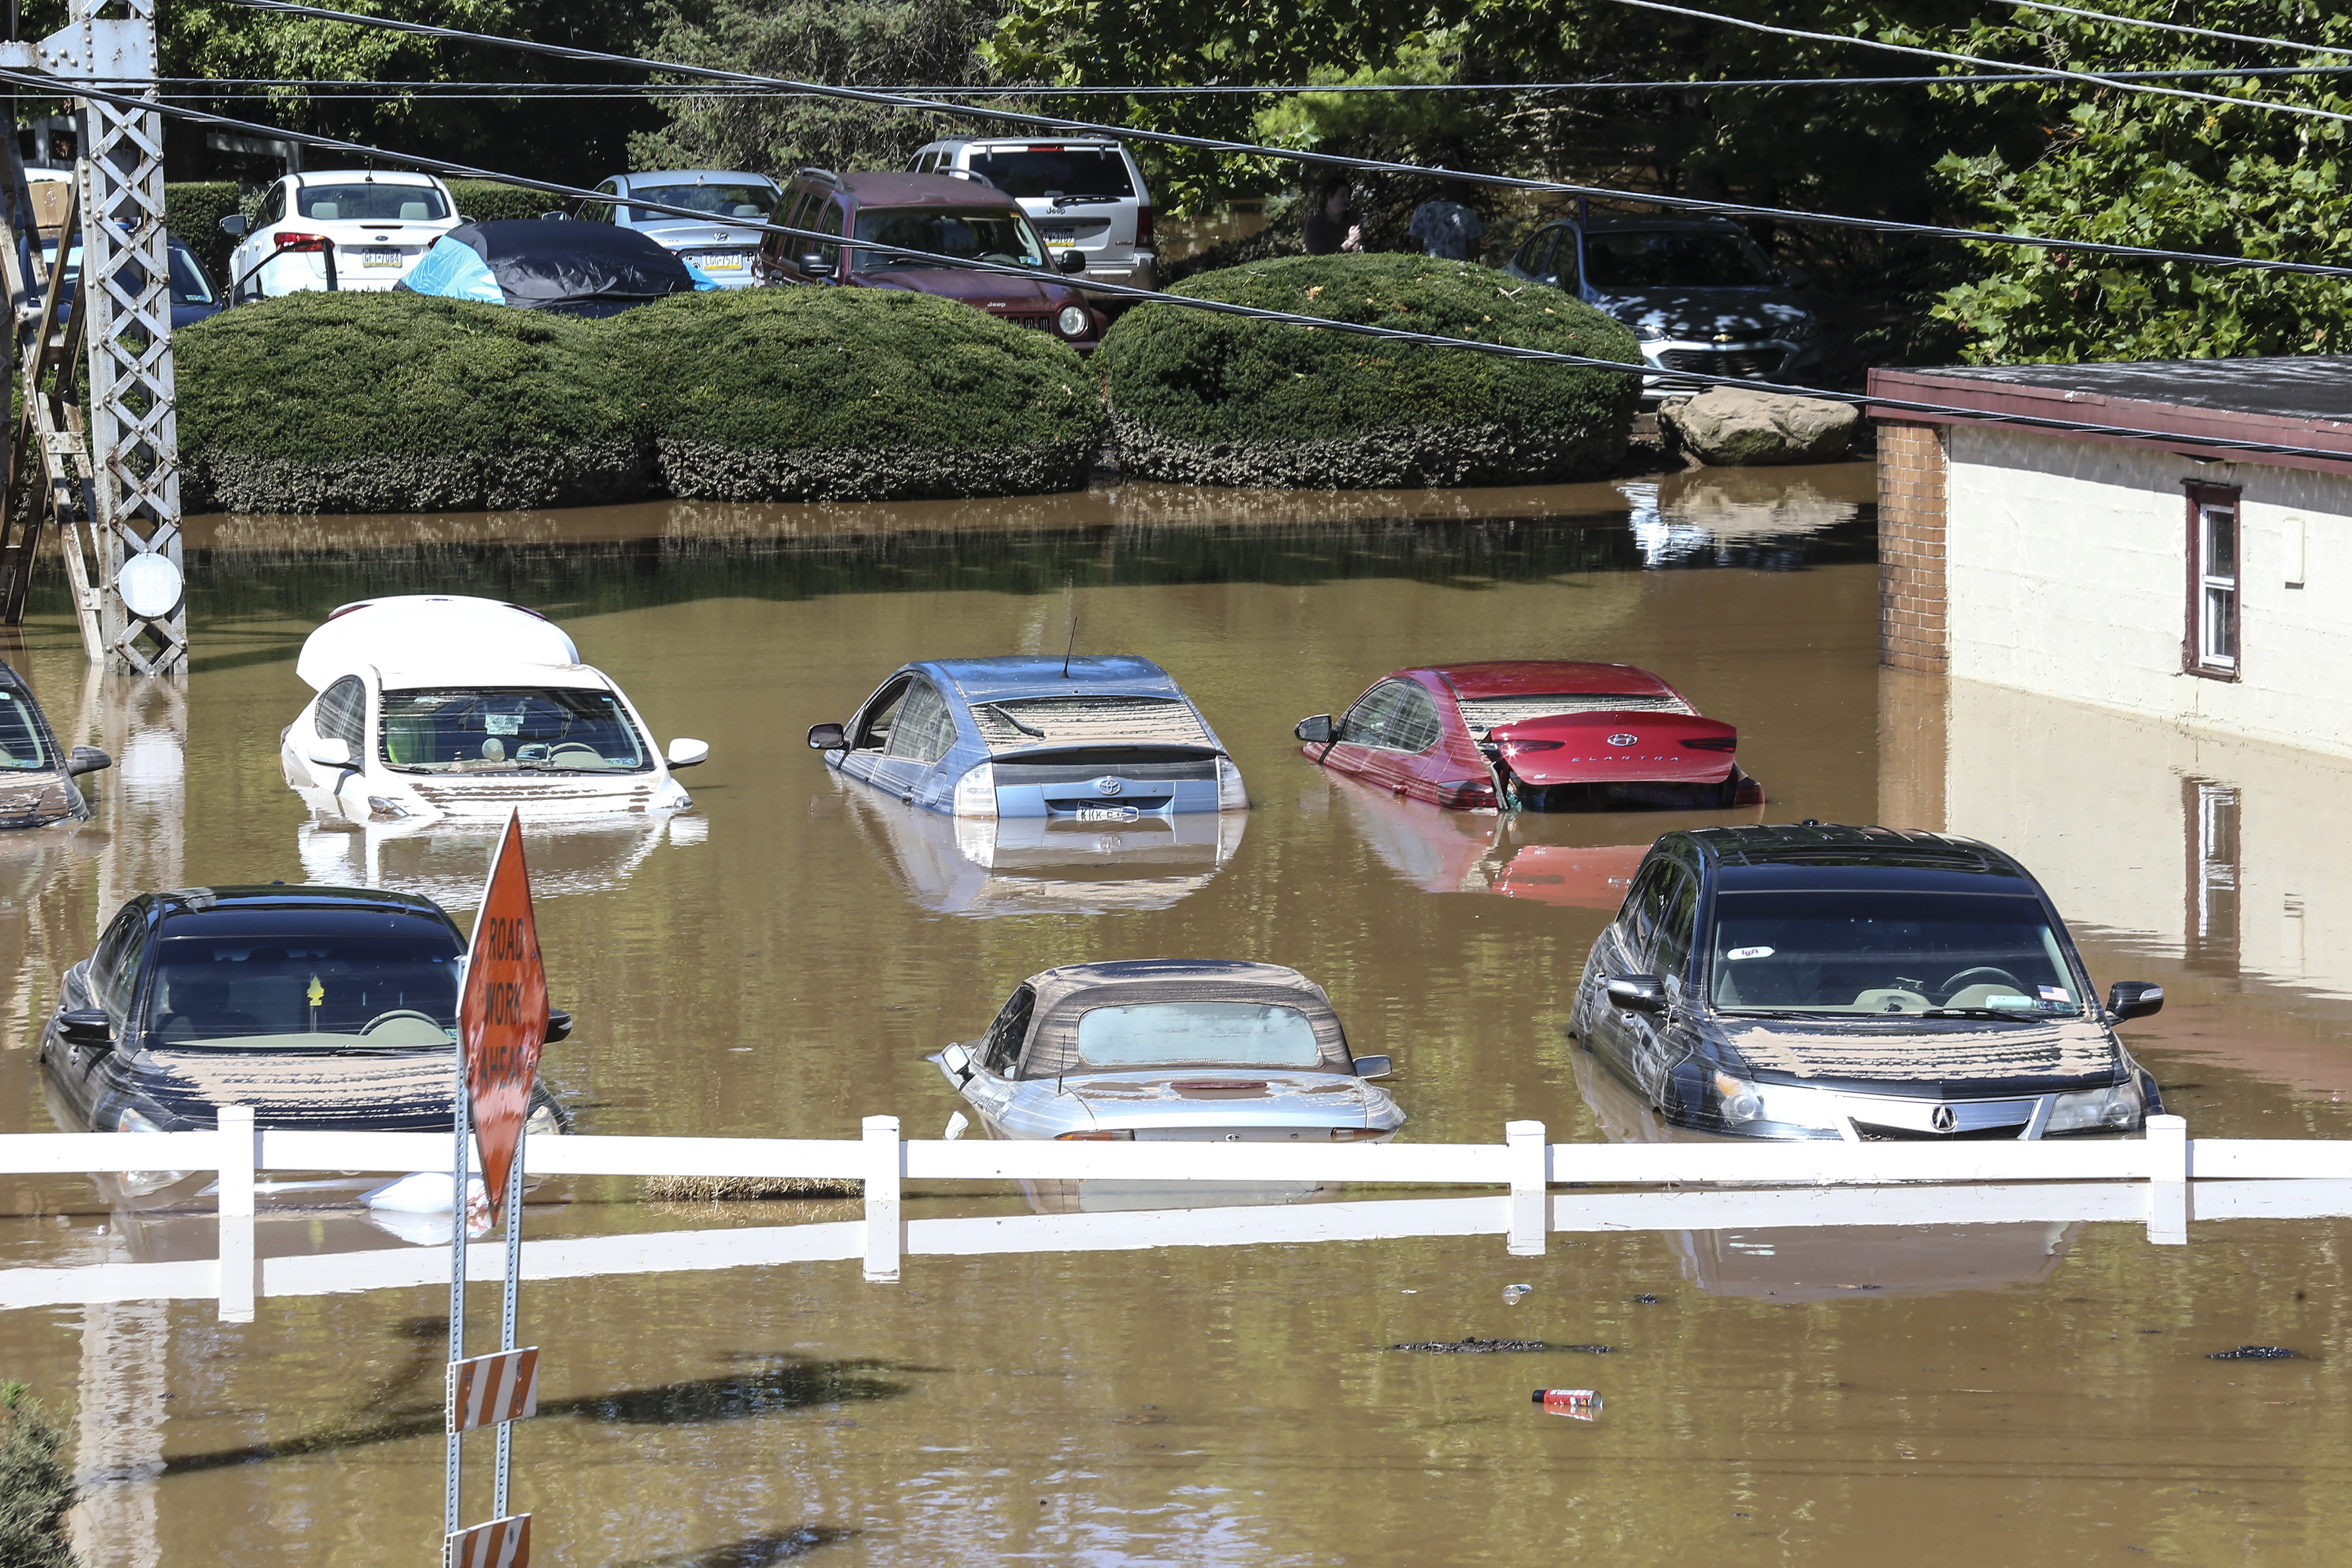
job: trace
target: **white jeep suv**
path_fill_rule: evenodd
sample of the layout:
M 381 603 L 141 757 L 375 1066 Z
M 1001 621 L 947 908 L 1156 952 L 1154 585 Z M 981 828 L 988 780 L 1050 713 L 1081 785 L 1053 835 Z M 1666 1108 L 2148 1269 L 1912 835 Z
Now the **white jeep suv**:
M 908 167 L 912 172 L 942 174 L 982 180 L 1018 202 L 1056 258 L 1073 249 L 1085 256 L 1086 270 L 1070 280 L 1081 286 L 1088 280 L 1148 288 L 1157 287 L 1153 206 L 1142 172 L 1126 145 L 1109 138 L 1045 138 L 961 139 L 934 142 L 918 151 Z
M 234 213 L 221 220 L 222 230 L 238 238 L 229 266 L 232 302 L 328 288 L 331 254 L 336 289 L 346 291 L 386 291 L 405 277 L 434 242 L 463 222 L 448 187 L 434 176 L 406 171 L 311 171 L 288 175 L 274 183 L 255 224 Z

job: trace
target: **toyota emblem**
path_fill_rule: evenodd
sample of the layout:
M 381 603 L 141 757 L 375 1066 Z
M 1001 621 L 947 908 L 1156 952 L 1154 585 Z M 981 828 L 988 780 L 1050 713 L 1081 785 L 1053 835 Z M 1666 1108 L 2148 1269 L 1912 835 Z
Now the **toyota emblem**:
M 1095 781 L 1094 787 L 1100 795 L 1116 795 L 1121 793 L 1123 786 L 1122 781 L 1118 778 L 1105 776 Z
M 1937 1133 L 1948 1133 L 1954 1131 L 1956 1124 L 1956 1116 L 1949 1105 L 1938 1105 L 1933 1110 L 1930 1118 L 1931 1125 Z
M 1607 743 L 1612 746 L 1622 747 L 1629 747 L 1637 743 L 1640 738 L 1633 733 L 1619 732 L 1607 737 Z

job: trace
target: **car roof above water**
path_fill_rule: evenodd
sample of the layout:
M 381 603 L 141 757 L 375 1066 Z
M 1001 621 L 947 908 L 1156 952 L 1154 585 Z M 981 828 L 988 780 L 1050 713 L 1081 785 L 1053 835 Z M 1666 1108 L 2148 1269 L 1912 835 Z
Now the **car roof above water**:
M 160 933 L 170 936 L 296 934 L 457 934 L 453 921 L 436 902 L 419 896 L 371 889 L 268 884 L 175 889 L 152 895 L 161 912 Z
M 1465 663 L 1427 667 L 1447 681 L 1461 699 L 1471 700 L 1497 697 L 1569 694 L 1618 694 L 1674 695 L 1673 690 L 1664 680 L 1645 669 L 1626 664 L 1555 660 L 1523 660 Z
M 1024 656 L 938 659 L 909 666 L 939 675 L 968 701 L 1065 695 L 1115 695 L 1181 699 L 1184 693 L 1171 676 L 1153 661 L 1136 656 Z
M 2021 884 L 2000 890 L 2032 895 L 2040 887 L 2021 864 L 1995 847 L 1973 839 L 1927 832 L 1828 824 L 1806 823 L 1698 829 L 1665 837 L 1688 840 L 1713 872 L 1717 887 L 1735 890 L 1774 889 L 1879 889 L 1926 891 L 1990 891 L 1989 881 Z

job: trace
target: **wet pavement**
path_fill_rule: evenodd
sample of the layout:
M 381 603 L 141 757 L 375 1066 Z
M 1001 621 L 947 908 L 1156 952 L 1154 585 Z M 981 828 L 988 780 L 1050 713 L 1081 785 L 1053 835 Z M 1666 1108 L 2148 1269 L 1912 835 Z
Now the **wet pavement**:
M 2098 979 L 2162 981 L 2168 1011 L 2124 1032 L 2197 1135 L 2352 1137 L 2343 1046 L 2352 999 L 2342 823 L 2352 764 L 2184 735 L 2042 699 L 1880 672 L 1867 466 L 1594 486 L 1370 497 L 1252 496 L 1152 486 L 1032 500 L 883 507 L 642 507 L 484 518 L 200 520 L 191 532 L 195 670 L 182 689 L 89 680 L 60 599 L 37 600 L 21 658 L 60 733 L 114 752 L 99 818 L 66 843 L 0 846 L 0 1131 L 48 1130 L 32 1042 L 66 967 L 130 891 L 212 881 L 373 880 L 468 903 L 488 845 L 315 824 L 277 773 L 277 735 L 307 699 L 292 670 L 300 637 L 337 603 L 388 591 L 484 593 L 544 608 L 626 689 L 656 733 L 710 741 L 690 816 L 533 842 L 552 996 L 580 1020 L 547 1070 L 583 1131 L 850 1137 L 871 1113 L 934 1137 L 959 1104 L 923 1055 L 981 1031 L 1014 982 L 1055 963 L 1179 954 L 1293 964 L 1328 988 L 1358 1053 L 1391 1053 L 1410 1140 L 1494 1141 L 1517 1117 L 1570 1141 L 1643 1134 L 1561 1037 L 1570 987 L 1642 846 L 1670 826 L 1810 817 L 1969 832 L 2012 849 L 2048 883 Z M 2187 1247 L 2154 1247 L 2136 1218 L 1991 1223 L 1562 1233 L 1541 1260 L 1507 1258 L 1498 1236 L 908 1258 L 899 1285 L 866 1285 L 855 1260 L 549 1282 L 525 1293 L 523 1342 L 544 1345 L 541 1417 L 518 1429 L 516 1491 L 544 1561 L 577 1564 L 1549 1562 L 1581 1551 L 1644 1561 L 1877 1562 L 1890 1551 L 2007 1563 L 2334 1561 L 2352 1518 L 2345 1264 L 2352 1221 L 2252 1218 L 2194 1225 Z M 439 1529 L 441 1290 L 263 1300 L 255 1324 L 223 1326 L 206 1300 L 0 1313 L 0 1364 L 62 1414 L 92 1483 L 79 1533 L 92 1565 L 423 1562 Z M 935 822 L 835 783 L 802 742 L 910 657 L 1059 650 L 1147 653 L 1182 680 L 1242 765 L 1255 807 L 1237 835 L 1007 847 L 979 858 Z M 1770 792 L 1761 812 L 1467 818 L 1404 805 L 1307 766 L 1289 731 L 1394 668 L 1450 658 L 1614 658 L 1651 667 L 1741 731 L 1741 762 Z M 0 1268 L 212 1255 L 210 1217 L 109 1214 L 87 1180 L 1 1178 Z M 854 1203 L 643 1204 L 626 1182 L 543 1188 L 531 1236 L 846 1220 Z M 264 1219 L 265 1254 L 404 1245 L 366 1218 L 325 1208 Z M 1009 1189 L 913 1188 L 908 1219 L 1029 1213 Z M 1612 1349 L 1432 1355 L 1385 1347 L 1468 1337 Z M 1531 1389 L 1594 1386 L 1606 1396 L 1597 1422 L 1548 1415 Z M 2293 1347 L 2298 1360 L 2209 1361 L 2246 1343 Z M 475 1343 L 495 1329 L 495 1293 L 475 1292 Z

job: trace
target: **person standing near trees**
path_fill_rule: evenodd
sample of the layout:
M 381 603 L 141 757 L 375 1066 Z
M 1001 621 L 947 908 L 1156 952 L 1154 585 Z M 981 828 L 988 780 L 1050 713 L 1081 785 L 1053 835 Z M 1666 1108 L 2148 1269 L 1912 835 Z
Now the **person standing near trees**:
M 1461 200 L 1466 193 L 1459 182 L 1447 182 L 1441 189 L 1439 197 L 1416 208 L 1409 223 L 1408 235 L 1422 245 L 1424 254 L 1430 258 L 1467 261 L 1480 249 L 1484 226 L 1475 212 Z
M 1346 179 L 1335 177 L 1326 180 L 1317 193 L 1303 226 L 1304 250 L 1312 256 L 1362 251 L 1360 222 L 1350 209 L 1350 192 Z

